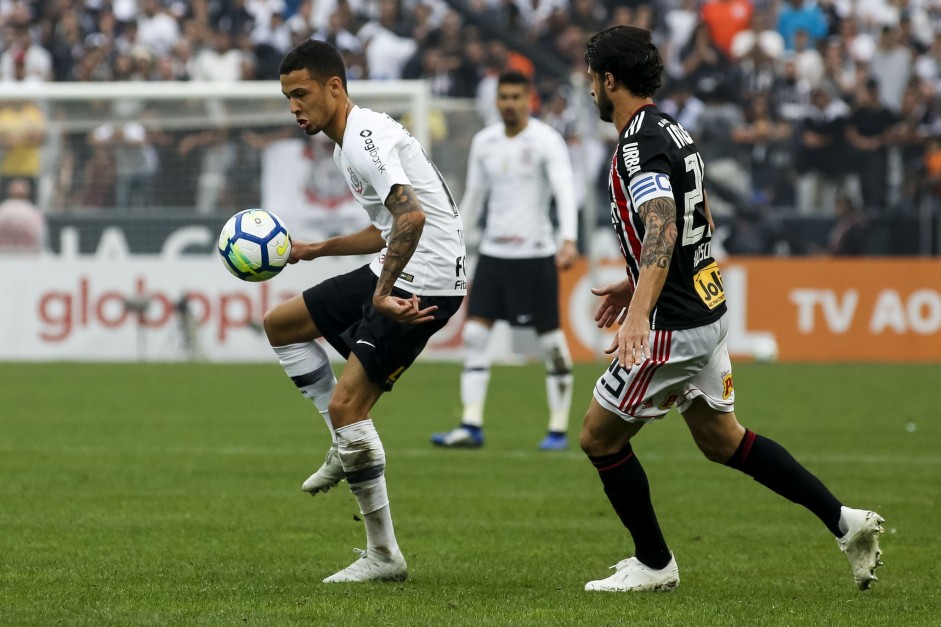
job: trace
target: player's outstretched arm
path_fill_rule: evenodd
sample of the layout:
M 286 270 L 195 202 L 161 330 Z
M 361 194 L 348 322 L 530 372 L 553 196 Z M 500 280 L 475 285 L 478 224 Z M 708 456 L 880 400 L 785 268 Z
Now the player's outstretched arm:
M 331 238 L 322 242 L 311 243 L 307 242 L 293 241 L 291 253 L 288 263 L 296 263 L 302 260 L 312 260 L 319 257 L 334 256 L 343 256 L 375 253 L 380 251 L 386 246 L 381 233 L 375 226 L 369 225 L 360 231 L 347 235 Z
M 640 254 L 638 279 L 625 320 L 619 329 L 616 340 L 616 348 L 613 344 L 609 352 L 617 350 L 620 365 L 626 368 L 642 362 L 649 355 L 650 315 L 658 300 L 667 276 L 677 236 L 676 209 L 674 199 L 667 197 L 658 197 L 639 205 L 638 212 L 645 225 L 645 232 Z
M 416 249 L 425 223 L 425 214 L 418 201 L 414 190 L 410 185 L 396 184 L 392 188 L 384 204 L 393 216 L 393 224 L 386 245 L 386 255 L 373 298 L 373 305 L 380 313 L 395 320 L 406 323 L 421 323 L 433 320 L 433 313 L 438 307 L 420 308 L 418 296 L 413 295 L 411 299 L 404 299 L 393 296 L 391 292 L 396 280 L 400 275 Z

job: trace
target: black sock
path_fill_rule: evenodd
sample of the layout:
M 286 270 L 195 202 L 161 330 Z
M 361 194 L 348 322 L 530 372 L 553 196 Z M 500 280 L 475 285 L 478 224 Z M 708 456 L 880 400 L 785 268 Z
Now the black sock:
M 658 523 L 650 497 L 648 479 L 629 442 L 622 450 L 615 454 L 589 458 L 599 473 L 605 492 L 615 511 L 632 536 L 635 547 L 635 557 L 648 567 L 659 570 L 665 567 L 672 559 Z
M 745 436 L 733 456 L 725 464 L 751 476 L 758 482 L 793 502 L 804 506 L 817 516 L 837 538 L 843 535 L 839 527 L 842 504 L 826 487 L 820 480 L 806 469 L 791 456 L 788 451 L 774 441 L 746 430 Z

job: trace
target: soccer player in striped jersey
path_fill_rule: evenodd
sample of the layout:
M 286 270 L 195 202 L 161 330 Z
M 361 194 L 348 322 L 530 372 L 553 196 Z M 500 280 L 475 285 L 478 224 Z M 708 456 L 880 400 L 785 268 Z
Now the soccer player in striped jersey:
M 542 350 L 549 412 L 548 431 L 538 448 L 545 451 L 565 450 L 568 445 L 567 432 L 572 394 L 572 363 L 566 339 L 560 327 L 558 281 L 558 271 L 570 268 L 577 258 L 577 209 L 573 171 L 565 139 L 548 124 L 530 117 L 531 84 L 523 74 L 510 71 L 499 76 L 496 101 L 503 121 L 486 127 L 475 135 L 470 148 L 466 189 L 461 208 L 467 225 L 486 208 L 486 223 L 480 239 L 479 256 L 468 301 L 467 319 L 463 331 L 465 359 L 460 385 L 463 412 L 460 426 L 432 436 L 433 444 L 445 447 L 476 448 L 483 445 L 484 404 L 490 376 L 489 340 L 494 321 L 505 320 L 512 326 L 534 328 Z M 558 221 L 558 242 L 549 213 L 554 199 Z
M 657 109 L 651 97 L 661 85 L 662 60 L 647 30 L 619 25 L 593 35 L 585 51 L 591 90 L 602 120 L 615 123 L 620 138 L 611 165 L 609 187 L 612 220 L 626 264 L 625 279 L 592 291 L 603 299 L 595 317 L 599 327 L 620 326 L 609 351 L 615 358 L 596 384 L 580 437 L 580 445 L 596 468 L 609 501 L 634 541 L 634 555 L 617 563 L 613 576 L 587 583 L 586 591 L 646 591 L 675 589 L 679 583 L 678 565 L 662 534 L 652 505 L 647 478 L 631 442 L 644 425 L 666 415 L 675 404 L 699 448 L 709 460 L 737 469 L 782 496 L 807 508 L 825 524 L 849 559 L 858 589 L 868 589 L 881 562 L 878 538 L 883 520 L 876 512 L 845 507 L 827 488 L 780 445 L 741 426 L 734 412 L 734 390 L 727 344 L 728 325 L 722 276 L 710 250 L 713 227 L 703 187 L 704 165 L 693 139 L 677 122 Z

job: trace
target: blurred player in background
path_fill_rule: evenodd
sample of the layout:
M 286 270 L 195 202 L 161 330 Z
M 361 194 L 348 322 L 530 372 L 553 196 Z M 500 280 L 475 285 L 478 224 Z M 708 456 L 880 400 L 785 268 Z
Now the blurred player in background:
M 369 413 L 384 391 L 388 391 L 423 349 L 428 339 L 458 310 L 466 292 L 465 257 L 461 218 L 443 179 L 416 139 L 388 115 L 355 106 L 348 96 L 346 70 L 340 53 L 328 43 L 309 40 L 298 45 L 284 57 L 280 69 L 281 86 L 298 124 L 309 136 L 322 132 L 336 143 L 334 158 L 355 197 L 369 215 L 371 224 L 358 232 L 313 243 L 294 241 L 290 262 L 309 261 L 320 257 L 379 253 L 371 263 L 355 271 L 326 280 L 265 314 L 265 332 L 285 371 L 306 398 L 311 400 L 325 419 L 334 439 L 323 466 L 302 485 L 311 494 L 328 491 L 345 478 L 358 502 L 366 526 L 367 546 L 359 559 L 323 582 L 401 581 L 407 577 L 407 565 L 395 538 L 384 475 L 385 453 Z M 339 380 L 335 379 L 326 353 L 316 340 L 323 336 L 347 361 Z
M 580 438 L 580 445 L 598 471 L 608 499 L 634 540 L 635 555 L 616 564 L 613 576 L 586 584 L 588 591 L 672 590 L 680 583 L 677 564 L 662 535 L 651 499 L 646 475 L 630 443 L 643 425 L 666 415 L 676 404 L 696 443 L 708 459 L 746 473 L 766 487 L 813 512 L 835 536 L 850 562 L 857 587 L 867 589 L 873 580 L 880 554 L 878 538 L 883 520 L 876 512 L 847 508 L 815 477 L 778 444 L 742 427 L 736 420 L 730 358 L 727 349 L 728 321 L 721 275 L 710 251 L 713 226 L 703 191 L 703 163 L 696 146 L 684 128 L 656 108 L 651 98 L 661 84 L 662 60 L 647 30 L 617 25 L 591 37 L 586 53 L 592 92 L 602 120 L 614 123 L 621 136 L 612 163 L 609 185 L 612 220 L 627 266 L 627 279 L 592 291 L 604 299 L 595 317 L 600 327 L 620 326 L 609 352 L 617 355 L 597 382 Z
M 475 135 L 470 150 L 466 189 L 461 211 L 470 225 L 486 206 L 485 224 L 479 246 L 480 257 L 475 271 L 463 335 L 466 356 L 461 378 L 462 420 L 457 429 L 432 435 L 432 443 L 446 447 L 479 447 L 483 445 L 483 411 L 490 375 L 489 339 L 494 321 L 504 320 L 514 327 L 532 327 L 538 336 L 546 368 L 546 386 L 549 410 L 548 433 L 538 447 L 542 450 L 563 450 L 568 446 L 567 431 L 572 393 L 572 362 L 564 333 L 559 329 L 558 269 L 567 270 L 577 258 L 577 212 L 573 171 L 565 139 L 552 127 L 530 116 L 531 88 L 529 80 L 520 72 L 508 72 L 499 76 L 496 103 L 503 122 L 486 127 Z M 555 199 L 561 245 L 557 243 L 549 211 Z

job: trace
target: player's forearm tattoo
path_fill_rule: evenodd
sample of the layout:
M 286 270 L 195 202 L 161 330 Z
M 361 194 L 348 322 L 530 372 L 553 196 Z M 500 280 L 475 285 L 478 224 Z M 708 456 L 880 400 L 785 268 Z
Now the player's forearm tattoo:
M 661 268 L 665 268 L 669 266 L 677 236 L 676 215 L 676 209 L 674 201 L 670 198 L 663 197 L 651 200 L 642 204 L 639 208 L 639 213 L 645 224 L 645 235 L 643 240 L 640 263 L 641 267 L 655 266 Z
M 389 294 L 396 280 L 416 249 L 425 224 L 425 215 L 411 186 L 403 185 L 394 185 L 385 203 L 393 218 L 393 225 L 388 239 L 386 255 L 376 289 L 376 294 Z

